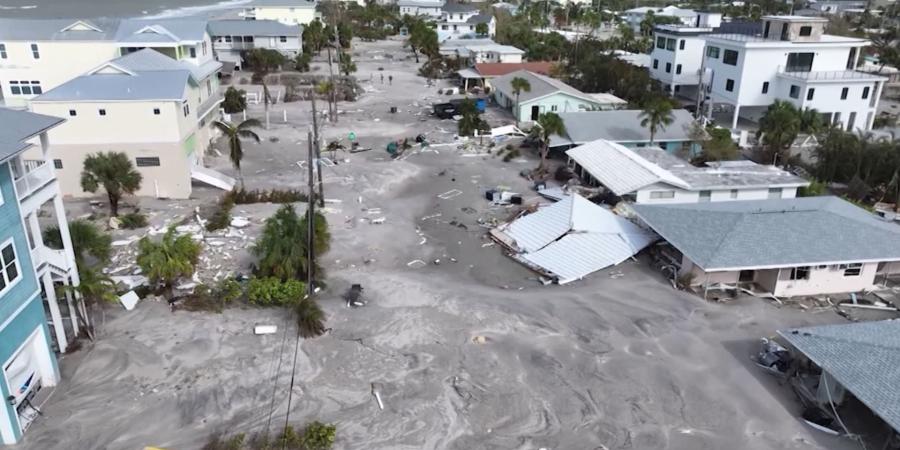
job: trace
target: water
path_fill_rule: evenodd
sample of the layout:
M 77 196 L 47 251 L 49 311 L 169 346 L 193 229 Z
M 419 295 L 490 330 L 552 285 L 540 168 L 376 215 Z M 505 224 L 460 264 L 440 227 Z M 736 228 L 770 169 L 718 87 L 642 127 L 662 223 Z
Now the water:
M 239 6 L 251 0 L 83 0 L 0 0 L 0 17 L 7 18 L 83 18 L 106 17 L 172 17 L 216 14 Z

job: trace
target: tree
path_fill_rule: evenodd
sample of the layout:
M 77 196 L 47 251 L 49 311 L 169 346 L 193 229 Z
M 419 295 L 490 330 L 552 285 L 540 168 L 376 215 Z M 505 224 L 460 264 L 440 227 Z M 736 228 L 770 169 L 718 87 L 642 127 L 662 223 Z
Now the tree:
M 95 330 L 92 319 L 94 307 L 98 304 L 106 302 L 110 303 L 118 301 L 115 284 L 109 276 L 105 274 L 96 267 L 88 265 L 79 266 L 79 285 L 67 288 L 80 296 L 76 309 L 76 314 L 81 322 L 88 338 L 93 341 L 95 338 Z
M 224 100 L 222 104 L 225 113 L 230 114 L 238 113 L 246 109 L 246 100 L 245 96 L 246 92 L 243 90 L 238 90 L 232 86 L 227 89 L 224 95 Z
M 530 83 L 527 79 L 519 77 L 514 77 L 510 82 L 513 94 L 515 95 L 515 115 L 514 113 L 517 128 L 519 125 L 520 108 L 519 103 L 520 94 L 523 92 L 531 92 L 531 87 Z
M 353 35 L 353 29 L 349 23 L 345 22 L 338 23 L 338 29 L 339 43 L 341 48 L 346 49 L 350 48 Z
M 439 45 L 436 31 L 426 24 L 420 19 L 416 19 L 411 25 L 409 29 L 409 33 L 408 43 L 415 57 L 417 63 L 419 63 L 419 54 L 425 55 L 430 59 L 436 58 L 439 54 Z
M 550 140 L 553 135 L 562 135 L 566 133 L 565 125 L 560 116 L 552 112 L 540 114 L 536 125 L 537 135 L 541 143 L 540 162 L 536 172 L 541 173 L 545 170 L 545 162 L 549 156 L 549 152 Z
M 310 65 L 312 57 L 311 53 L 303 52 L 296 57 L 294 61 L 294 67 L 296 71 L 303 72 L 308 72 L 310 69 Z
M 650 139 L 649 144 L 653 146 L 657 132 L 662 131 L 675 120 L 672 110 L 672 103 L 666 99 L 658 99 L 647 104 L 643 109 L 639 115 L 641 126 L 649 129 L 650 133 Z
M 76 263 L 79 268 L 86 266 L 85 262 L 88 257 L 100 263 L 108 262 L 111 251 L 111 237 L 96 227 L 93 223 L 82 220 L 76 220 L 68 223 L 69 232 Z M 43 241 L 49 248 L 62 249 L 63 244 L 59 228 L 52 226 L 43 231 Z
M 692 160 L 693 165 L 700 165 L 708 161 L 725 161 L 737 159 L 740 155 L 738 148 L 732 139 L 731 133 L 728 129 L 715 127 L 711 127 L 706 130 L 710 138 L 702 143 L 702 153 Z
M 756 134 L 768 151 L 767 158 L 775 159 L 778 155 L 787 156 L 782 154 L 788 150 L 801 131 L 801 120 L 799 111 L 790 103 L 782 100 L 777 100 L 770 105 L 759 121 L 759 128 Z
M 291 204 L 286 204 L 267 220 L 261 234 L 252 250 L 258 261 L 256 265 L 256 275 L 263 277 L 275 277 L 283 280 L 292 279 L 306 280 L 308 263 L 307 226 L 307 214 L 300 218 Z M 314 255 L 318 256 L 328 251 L 330 244 L 330 235 L 325 217 L 316 212 L 314 222 Z M 314 272 L 320 272 L 319 267 L 314 267 Z
M 340 53 L 339 64 L 340 70 L 345 76 L 349 76 L 351 73 L 356 72 L 357 68 L 356 64 L 352 60 L 350 53 Z
M 287 62 L 287 58 L 281 53 L 276 50 L 260 48 L 256 48 L 247 52 L 244 57 L 247 65 L 257 74 L 265 75 L 278 70 Z
M 487 23 L 481 22 L 477 24 L 476 23 L 475 30 L 476 34 L 481 37 L 486 36 L 489 34 L 489 27 Z
M 480 117 L 474 100 L 466 98 L 462 102 L 459 108 L 459 112 L 462 117 L 458 123 L 458 132 L 460 136 L 471 136 L 477 131 L 486 131 L 490 129 L 486 122 Z
M 245 138 L 255 140 L 258 144 L 261 138 L 253 131 L 250 128 L 263 126 L 258 119 L 248 119 L 236 125 L 231 123 L 217 120 L 214 124 L 224 135 L 228 139 L 229 147 L 229 157 L 237 173 L 241 189 L 245 187 L 240 165 L 243 157 L 243 152 L 241 138 Z
M 295 308 L 297 315 L 297 323 L 300 335 L 304 338 L 312 338 L 322 335 L 325 331 L 325 317 L 324 313 L 315 300 L 310 298 L 304 298 L 298 302 Z
M 871 35 L 872 48 L 878 55 L 879 73 L 881 73 L 886 65 L 890 65 L 895 67 L 900 66 L 900 45 L 897 44 L 900 39 L 900 28 L 895 27 L 886 30 L 881 33 Z
M 94 193 L 101 187 L 106 191 L 110 205 L 110 213 L 113 217 L 118 216 L 119 203 L 123 195 L 132 194 L 140 188 L 142 176 L 134 167 L 131 161 L 125 153 L 117 152 L 99 152 L 87 156 L 84 162 L 81 177 L 81 186 L 84 191 Z
M 174 283 L 181 277 L 189 277 L 193 275 L 201 250 L 200 245 L 188 234 L 177 235 L 174 225 L 166 231 L 159 243 L 152 241 L 147 237 L 142 238 L 138 243 L 138 254 L 136 260 L 138 265 L 151 282 L 162 285 L 168 297 L 172 299 Z
M 305 26 L 302 37 L 303 41 L 303 53 L 308 53 L 312 55 L 318 54 L 328 40 L 328 37 L 326 36 L 324 27 L 321 21 L 317 18 Z

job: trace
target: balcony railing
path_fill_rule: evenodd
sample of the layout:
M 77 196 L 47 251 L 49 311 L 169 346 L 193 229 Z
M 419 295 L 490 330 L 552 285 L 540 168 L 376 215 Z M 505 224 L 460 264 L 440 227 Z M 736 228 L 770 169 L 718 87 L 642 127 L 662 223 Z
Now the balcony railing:
M 27 197 L 50 182 L 54 179 L 54 174 L 52 168 L 47 162 L 40 160 L 24 160 L 25 174 L 18 177 L 14 181 L 18 195 L 20 200 Z
M 46 268 L 54 268 L 58 272 L 67 273 L 70 269 L 64 250 L 53 249 L 45 246 L 37 246 L 36 248 L 31 250 L 31 255 L 34 266 L 40 273 Z
M 798 70 L 794 67 L 790 67 L 778 66 L 778 73 L 783 76 L 805 81 L 828 81 L 851 80 L 877 80 L 885 78 L 877 75 L 853 70 L 823 71 L 808 71 Z
M 228 42 L 223 41 L 221 42 L 214 42 L 214 49 L 222 49 L 245 50 L 251 50 L 255 48 L 255 42 L 234 42 L 236 41 Z

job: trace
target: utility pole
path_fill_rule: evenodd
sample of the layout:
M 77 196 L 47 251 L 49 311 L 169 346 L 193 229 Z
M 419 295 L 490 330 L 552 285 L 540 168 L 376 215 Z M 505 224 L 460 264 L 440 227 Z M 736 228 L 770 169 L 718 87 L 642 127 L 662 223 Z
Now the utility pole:
M 315 199 L 313 171 L 313 132 L 308 132 L 308 192 L 309 196 L 307 214 L 308 229 L 307 232 L 307 247 L 308 252 L 307 261 L 307 278 L 308 296 L 311 301 L 314 292 L 313 280 L 314 274 L 314 259 L 315 253 L 313 248 L 314 242 L 314 234 L 315 218 L 314 211 Z
M 337 123 L 338 119 L 337 115 L 338 113 L 336 92 L 337 88 L 334 71 L 331 62 L 331 54 L 329 51 L 329 68 L 332 87 L 330 94 L 333 111 L 330 115 L 332 123 Z M 332 24 L 334 29 L 333 42 L 337 59 L 340 65 L 341 53 L 338 26 L 334 18 L 333 17 Z
M 320 207 L 324 207 L 324 199 L 323 184 L 321 164 L 320 160 L 321 158 L 321 145 L 318 130 L 318 126 L 316 102 L 316 90 L 315 85 L 311 91 L 311 101 L 313 120 L 313 134 L 315 149 L 316 165 L 318 180 L 318 201 Z

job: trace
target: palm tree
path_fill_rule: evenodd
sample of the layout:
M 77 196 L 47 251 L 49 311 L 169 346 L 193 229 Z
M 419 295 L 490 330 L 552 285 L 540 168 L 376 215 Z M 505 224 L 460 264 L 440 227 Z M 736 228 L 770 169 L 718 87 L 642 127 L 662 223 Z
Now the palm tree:
M 214 125 L 227 137 L 229 145 L 229 157 L 237 173 L 240 185 L 242 191 L 245 187 L 240 165 L 243 157 L 243 152 L 241 140 L 242 137 L 254 140 L 259 143 L 261 138 L 253 131 L 249 128 L 256 127 L 261 127 L 260 121 L 256 119 L 248 119 L 236 125 L 223 121 L 215 121 Z
M 267 220 L 263 230 L 251 252 L 258 258 L 256 270 L 258 276 L 267 277 L 275 277 L 282 280 L 293 279 L 307 279 L 308 253 L 307 238 L 308 234 L 307 215 L 301 217 L 297 215 L 292 205 L 286 204 Z M 313 238 L 314 256 L 318 256 L 328 251 L 330 244 L 330 234 L 327 227 L 327 220 L 320 214 L 316 213 L 314 221 L 314 234 Z M 316 273 L 320 272 L 320 267 L 313 267 Z
M 543 173 L 545 162 L 549 155 L 549 149 L 551 136 L 556 135 L 562 135 L 566 133 L 565 125 L 562 119 L 555 113 L 551 112 L 542 114 L 539 116 L 536 127 L 538 130 L 538 136 L 541 142 L 540 162 L 536 172 Z
M 81 188 L 87 192 L 96 192 L 101 185 L 107 193 L 110 205 L 110 216 L 118 216 L 119 201 L 124 194 L 132 194 L 140 188 L 142 176 L 135 168 L 126 154 L 119 152 L 100 152 L 95 154 L 89 154 L 84 162 L 81 177 Z
M 515 96 L 515 106 L 516 110 L 515 113 L 516 127 L 518 128 L 519 125 L 520 115 L 519 101 L 520 93 L 525 92 L 531 92 L 531 87 L 530 83 L 527 79 L 519 77 L 514 77 L 510 83 L 512 91 Z
M 802 126 L 800 113 L 791 103 L 777 99 L 766 111 L 759 121 L 759 128 L 756 135 L 767 148 L 773 161 L 783 152 L 790 147 L 800 132 Z
M 81 322 L 88 338 L 93 341 L 95 337 L 95 330 L 92 318 L 95 305 L 105 302 L 114 302 L 118 300 L 116 292 L 115 284 L 109 276 L 105 274 L 95 267 L 85 265 L 78 268 L 80 280 L 78 286 L 68 286 L 67 288 L 79 296 L 81 300 L 77 301 L 76 314 Z
M 324 313 L 315 300 L 311 298 L 304 298 L 296 304 L 297 322 L 300 335 L 304 338 L 311 338 L 319 336 L 325 332 L 324 321 L 325 320 Z
M 80 268 L 85 266 L 84 261 L 88 256 L 100 263 L 106 263 L 109 259 L 111 251 L 111 236 L 98 229 L 93 223 L 82 220 L 76 220 L 68 223 L 69 231 L 77 266 Z M 62 250 L 63 244 L 59 228 L 55 225 L 43 231 L 43 241 L 49 247 Z
M 173 286 L 177 279 L 193 275 L 200 253 L 200 246 L 189 234 L 177 235 L 173 225 L 166 232 L 160 242 L 153 242 L 147 237 L 142 238 L 138 243 L 138 255 L 135 261 L 152 283 L 163 284 L 164 289 L 170 300 L 173 295 Z
M 639 115 L 641 122 L 641 126 L 649 129 L 650 133 L 650 145 L 653 146 L 657 132 L 662 131 L 675 120 L 672 111 L 672 105 L 667 99 L 658 99 L 647 104 Z

